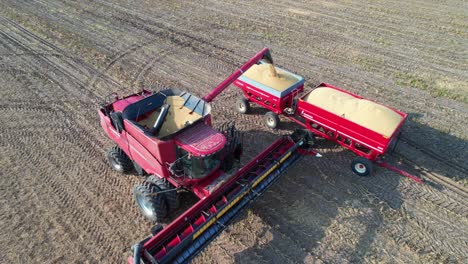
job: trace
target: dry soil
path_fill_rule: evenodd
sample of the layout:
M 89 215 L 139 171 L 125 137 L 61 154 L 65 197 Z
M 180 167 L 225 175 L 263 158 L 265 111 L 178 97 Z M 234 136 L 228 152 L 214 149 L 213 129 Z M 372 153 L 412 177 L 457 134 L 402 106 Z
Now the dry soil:
M 320 142 L 318 148 L 324 158 L 304 158 L 293 167 L 257 202 L 195 259 L 193 263 L 419 263 L 433 262 L 468 263 L 467 145 L 468 111 L 467 104 L 468 82 L 467 60 L 468 32 L 468 2 L 459 0 L 436 1 L 356 0 L 319 1 L 231 1 L 102 1 L 36 1 L 2 0 L 0 4 L 0 174 L 0 263 L 123 263 L 129 254 L 129 247 L 148 234 L 150 226 L 139 213 L 132 199 L 132 187 L 142 179 L 135 175 L 120 175 L 110 169 L 103 154 L 113 145 L 99 126 L 97 108 L 110 92 L 126 94 L 142 87 L 153 89 L 178 88 L 202 96 L 264 46 L 271 47 L 276 65 L 305 77 L 307 89 L 326 82 L 409 113 L 410 117 L 403 130 L 403 135 L 394 152 L 386 157 L 390 162 L 430 181 L 428 186 L 419 185 L 388 170 L 378 168 L 373 177 L 359 178 L 348 169 L 353 154 L 328 142 Z M 215 126 L 232 119 L 245 134 L 245 162 L 281 135 L 290 133 L 295 126 L 283 118 L 278 130 L 267 129 L 263 122 L 264 110 L 254 106 L 249 115 L 238 115 L 233 106 L 241 91 L 232 86 L 212 102 Z M 192 195 L 183 194 L 184 208 L 196 201 Z

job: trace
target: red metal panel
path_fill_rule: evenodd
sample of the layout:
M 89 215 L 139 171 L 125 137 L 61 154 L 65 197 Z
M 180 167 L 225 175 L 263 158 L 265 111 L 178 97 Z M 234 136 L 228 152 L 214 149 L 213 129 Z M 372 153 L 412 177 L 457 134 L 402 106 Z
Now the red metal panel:
M 244 95 L 248 100 L 257 104 L 269 110 L 279 114 L 282 112 L 280 100 L 281 99 L 268 93 L 262 90 L 240 80 L 235 80 L 234 84 L 243 90 Z M 269 104 L 265 103 L 269 101 Z
M 140 100 L 144 98 L 143 96 L 131 96 L 124 99 L 119 100 L 114 103 L 113 104 L 114 111 L 118 111 L 123 112 L 123 111 L 127 106 Z
M 167 169 L 166 162 L 174 162 L 176 158 L 175 148 L 172 140 L 165 141 L 159 140 L 154 137 L 149 137 L 127 120 L 124 120 L 125 129 L 128 133 L 128 145 L 131 146 L 130 153 L 130 157 L 138 163 L 147 173 L 159 175 L 163 177 L 169 177 L 170 173 Z
M 310 122 L 318 124 L 327 128 L 335 134 L 359 143 L 376 152 L 371 153 L 367 155 L 358 150 L 356 150 L 354 144 L 350 145 L 343 144 L 339 142 L 338 143 L 343 146 L 350 149 L 357 154 L 374 160 L 378 154 L 384 154 L 392 138 L 397 135 L 407 116 L 406 114 L 390 107 L 389 108 L 403 117 L 395 132 L 388 138 L 378 133 L 325 110 L 302 100 L 308 94 L 306 94 L 298 100 L 296 114 L 303 117 Z M 357 98 L 362 98 L 362 97 L 328 84 L 323 83 L 316 87 L 326 87 L 334 89 L 353 96 Z M 337 142 L 336 137 L 334 138 L 326 137 Z
M 214 153 L 222 149 L 226 142 L 226 138 L 223 134 L 218 132 L 211 127 L 203 123 L 198 123 L 193 126 L 188 130 L 186 130 L 179 134 L 175 138 L 175 143 L 187 151 L 195 155 L 206 155 Z

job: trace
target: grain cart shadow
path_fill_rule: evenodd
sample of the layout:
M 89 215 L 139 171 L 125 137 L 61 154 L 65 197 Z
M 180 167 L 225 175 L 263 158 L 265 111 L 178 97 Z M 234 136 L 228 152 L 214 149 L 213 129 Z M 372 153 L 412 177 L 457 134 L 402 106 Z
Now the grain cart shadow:
M 407 121 L 403 129 L 400 141 L 393 154 L 393 157 L 418 173 L 423 177 L 429 173 L 438 176 L 446 177 L 456 181 L 460 180 L 466 183 L 468 176 L 468 167 L 466 161 L 468 158 L 468 140 L 452 135 L 452 127 L 446 127 L 445 130 L 439 130 L 419 122 L 420 114 L 410 113 Z M 440 187 L 438 183 L 432 182 L 433 186 Z
M 379 169 L 375 176 L 366 178 L 355 176 L 350 169 L 350 162 L 353 156 L 351 152 L 334 146 L 325 141 L 323 145 L 315 148 L 325 156 L 321 158 L 307 157 L 300 160 L 294 165 L 261 197 L 253 205 L 252 209 L 241 215 L 230 229 L 231 234 L 247 248 L 233 255 L 236 263 L 287 263 L 291 262 L 310 263 L 319 258 L 327 262 L 357 262 L 376 248 L 372 246 L 377 232 L 383 222 L 385 210 L 381 210 L 379 200 L 391 200 L 391 206 L 397 209 L 401 206 L 400 194 L 396 189 L 401 178 L 397 176 L 379 175 L 383 173 Z M 263 147 L 258 141 L 273 141 L 279 135 L 263 131 L 250 131 L 246 140 L 247 154 Z M 283 128 L 291 131 L 288 124 L 283 124 Z
M 423 116 L 418 113 L 409 113 L 407 120 L 402 128 L 402 132 L 398 138 L 398 142 L 393 150 L 388 150 L 385 156 L 387 162 L 416 176 L 424 179 L 428 185 L 440 190 L 446 187 L 438 182 L 433 177 L 444 178 L 448 178 L 455 181 L 461 181 L 462 185 L 468 183 L 468 167 L 466 161 L 468 158 L 468 140 L 453 135 L 452 126 L 447 127 L 443 130 L 439 130 L 417 121 Z M 279 129 L 285 131 L 291 131 L 299 126 L 293 122 L 283 118 L 279 125 Z M 321 146 L 327 145 L 331 148 L 342 148 L 332 142 L 323 142 Z M 463 137 L 468 136 L 464 133 Z

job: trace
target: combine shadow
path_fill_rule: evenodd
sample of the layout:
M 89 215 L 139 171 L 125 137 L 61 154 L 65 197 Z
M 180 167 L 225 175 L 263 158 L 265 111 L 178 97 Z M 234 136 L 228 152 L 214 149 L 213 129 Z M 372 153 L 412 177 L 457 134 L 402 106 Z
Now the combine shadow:
M 236 263 L 283 263 L 287 262 L 312 263 L 319 257 L 328 262 L 357 262 L 368 254 L 378 254 L 370 251 L 383 218 L 382 212 L 374 200 L 391 200 L 391 206 L 397 209 L 402 205 L 397 187 L 401 178 L 390 175 L 384 175 L 384 185 L 380 175 L 367 178 L 358 177 L 351 172 L 349 164 L 354 155 L 326 140 L 319 140 L 319 146 L 315 148 L 325 156 L 321 158 L 307 157 L 300 160 L 286 172 L 281 177 L 269 190 L 254 203 L 251 210 L 254 216 L 244 213 L 237 220 L 241 226 L 251 223 L 246 229 L 254 234 L 255 241 L 242 238 L 243 231 L 237 231 L 235 226 L 230 229 L 231 235 L 242 241 L 248 248 L 233 255 Z M 278 133 L 263 131 L 247 131 L 245 141 L 248 148 L 244 151 L 252 156 L 278 138 Z M 296 124 L 283 121 L 277 132 L 283 134 L 296 128 Z M 259 221 L 252 220 L 258 215 Z M 370 188 L 374 185 L 378 188 Z
M 379 249 L 372 246 L 375 241 L 377 231 L 383 222 L 386 211 L 379 207 L 379 201 L 383 201 L 392 208 L 398 210 L 402 204 L 401 196 L 397 188 L 403 177 L 383 168 L 377 168 L 373 177 L 364 178 L 356 176 L 351 172 L 349 164 L 354 156 L 352 152 L 325 140 L 319 140 L 317 150 L 325 155 L 320 161 L 313 158 L 303 158 L 280 178 L 253 206 L 252 212 L 267 224 L 256 231 L 253 225 L 251 230 L 257 234 L 256 241 L 246 249 L 234 255 L 236 263 L 256 263 L 260 262 L 283 263 L 288 261 L 312 263 L 318 257 L 328 262 L 359 262 L 367 255 L 379 255 Z M 424 179 L 427 171 L 456 180 L 467 180 L 468 170 L 465 162 L 468 158 L 468 151 L 467 141 L 452 135 L 449 127 L 445 132 L 416 122 L 419 114 L 410 114 L 402 130 L 402 136 L 394 151 L 386 154 L 387 162 Z M 248 131 L 249 137 L 247 144 L 251 149 L 245 152 L 254 152 L 265 146 L 257 147 L 259 139 L 273 141 L 280 134 L 286 134 L 300 126 L 282 117 L 276 133 L 264 131 Z M 263 115 L 267 111 L 259 107 L 252 107 L 251 115 Z M 339 226 L 353 225 L 357 227 L 353 234 L 349 228 L 343 228 Z M 427 181 L 430 185 L 439 189 L 444 187 L 432 181 Z M 243 214 L 238 221 L 248 220 L 249 215 Z M 361 213 L 353 214 L 356 210 Z

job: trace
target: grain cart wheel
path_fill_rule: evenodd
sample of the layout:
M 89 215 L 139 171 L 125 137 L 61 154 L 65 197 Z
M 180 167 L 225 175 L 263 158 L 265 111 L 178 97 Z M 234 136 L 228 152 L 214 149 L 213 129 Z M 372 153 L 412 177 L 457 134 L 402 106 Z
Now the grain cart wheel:
M 140 184 L 136 185 L 134 189 L 134 198 L 138 207 L 142 213 L 146 218 L 152 222 L 157 222 L 166 217 L 168 211 L 167 206 L 166 198 L 161 192 L 160 187 L 149 181 L 145 181 Z
M 107 153 L 107 157 L 113 169 L 121 173 L 125 173 L 129 172 L 134 168 L 132 162 L 125 152 L 124 152 L 117 146 L 113 146 Z
M 250 109 L 250 105 L 249 101 L 245 98 L 243 97 L 239 97 L 236 103 L 236 109 L 238 112 L 242 114 L 246 114 Z
M 267 112 L 265 115 L 265 120 L 266 124 L 268 127 L 273 129 L 276 128 L 279 122 L 279 118 L 277 114 L 273 112 Z
M 170 183 L 159 177 L 154 175 L 152 175 L 147 178 L 147 182 L 148 181 L 158 186 L 161 191 L 163 191 L 163 195 L 165 196 L 167 204 L 169 210 L 174 210 L 178 208 L 180 204 L 179 200 L 179 196 L 175 187 L 170 184 Z
M 371 161 L 363 157 L 357 157 L 355 158 L 354 158 L 351 164 L 351 168 L 353 172 L 359 176 L 370 176 L 373 170 L 373 165 Z

